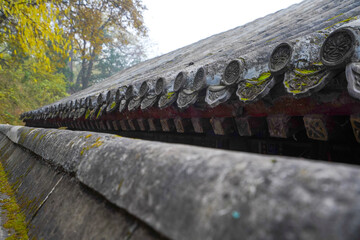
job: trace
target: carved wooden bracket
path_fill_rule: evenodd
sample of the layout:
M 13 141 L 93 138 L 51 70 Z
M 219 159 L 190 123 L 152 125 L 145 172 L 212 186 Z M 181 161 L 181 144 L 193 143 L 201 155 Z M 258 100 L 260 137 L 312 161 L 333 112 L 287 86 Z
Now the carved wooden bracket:
M 286 115 L 276 115 L 272 116 L 268 116 L 267 119 L 268 128 L 269 134 L 271 137 L 285 138 L 289 137 L 289 133 L 290 123 L 291 117 Z
M 120 125 L 122 131 L 128 131 L 129 129 L 127 122 L 125 119 L 122 119 L 119 121 Z
M 329 122 L 329 118 L 323 115 L 307 115 L 303 117 L 305 127 L 308 138 L 316 140 L 324 141 L 328 141 L 329 139 L 329 127 L 328 129 Z
M 137 123 L 141 131 L 145 131 L 149 128 L 148 123 L 145 119 L 137 119 Z
M 236 117 L 235 120 L 238 132 L 240 136 L 256 136 L 263 135 L 264 132 L 266 128 L 266 122 L 265 118 L 259 117 Z
M 204 133 L 203 120 L 200 118 L 191 118 L 191 121 L 195 132 L 198 133 Z
M 107 130 L 111 131 L 114 130 L 112 124 L 113 123 L 109 120 L 106 121 L 106 126 Z
M 214 117 L 210 119 L 210 123 L 212 126 L 213 130 L 216 135 L 223 135 L 233 132 L 232 121 L 232 119 L 230 118 L 216 118 Z
M 119 121 L 115 120 L 113 121 L 112 122 L 112 123 L 114 130 L 119 131 L 121 127 L 118 123 L 118 122 Z
M 185 119 L 178 117 L 177 116 L 174 120 L 174 122 L 176 130 L 178 133 L 191 132 L 190 128 L 192 128 L 191 124 L 191 120 L 189 119 Z
M 161 130 L 161 126 L 159 120 L 157 119 L 156 119 L 151 118 L 147 119 L 149 127 L 149 130 L 152 131 L 159 131 Z
M 170 132 L 174 130 L 174 126 L 171 122 L 171 119 L 160 119 L 160 123 L 162 128 L 162 131 L 166 132 Z
M 130 128 L 130 130 L 135 131 L 137 130 L 136 126 L 135 119 L 128 119 L 127 121 Z
M 355 114 L 357 115 L 351 115 L 350 119 L 353 131 L 355 137 L 357 142 L 360 143 L 360 114 Z

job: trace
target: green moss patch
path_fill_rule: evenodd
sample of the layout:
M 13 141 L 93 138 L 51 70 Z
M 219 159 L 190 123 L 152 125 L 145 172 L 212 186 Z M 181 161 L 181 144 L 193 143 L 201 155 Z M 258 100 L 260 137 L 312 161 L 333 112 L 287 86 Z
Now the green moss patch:
M 95 147 L 99 147 L 105 142 L 100 140 L 102 138 L 98 137 L 95 142 L 95 143 L 92 144 L 92 145 L 84 147 L 81 151 L 80 153 L 81 157 L 85 152 L 86 151 L 91 149 Z
M 101 107 L 98 111 L 96 115 L 96 119 L 100 119 L 98 118 L 102 117 L 104 109 L 105 109 L 104 105 L 103 107 Z
M 265 72 L 261 74 L 260 75 L 258 78 L 254 78 L 247 81 L 246 83 L 246 87 L 260 86 L 261 85 L 265 83 L 267 79 L 271 76 L 271 73 L 269 72 Z
M 346 23 L 352 21 L 352 20 L 356 20 L 357 19 L 356 15 L 355 17 L 351 17 L 338 22 L 329 26 L 324 29 L 325 30 L 329 29 L 333 27 L 338 24 L 342 23 Z
M 110 106 L 111 110 L 112 109 L 116 106 L 116 102 L 112 102 L 112 104 Z
M 279 37 L 275 37 L 271 39 L 266 41 L 266 43 L 273 41 Z
M 90 114 L 90 109 L 87 109 L 85 115 L 85 119 L 88 119 Z
M 295 69 L 295 73 L 298 73 L 306 75 L 315 73 L 316 71 L 317 73 L 317 70 L 313 70 L 301 69 Z
M 36 132 L 34 135 L 33 140 L 35 140 L 39 133 L 40 132 Z
M 330 21 L 336 18 L 341 16 L 342 15 L 344 14 L 342 13 L 340 14 L 335 16 L 327 20 L 328 21 Z
M 168 92 L 166 95 L 167 99 L 169 99 L 173 96 L 175 92 Z
M 8 182 L 6 173 L 1 163 L 0 164 L 0 190 L 2 194 L 9 197 L 1 200 L 0 201 L 2 209 L 4 213 L 5 211 L 6 221 L 3 225 L 4 228 L 8 230 L 9 236 L 5 239 L 8 240 L 25 239 L 29 239 L 27 225 L 25 220 L 25 216 L 18 205 L 12 188 Z
M 269 72 L 264 72 L 266 73 L 262 73 L 257 80 L 260 81 L 262 81 L 266 79 L 271 76 L 271 73 Z

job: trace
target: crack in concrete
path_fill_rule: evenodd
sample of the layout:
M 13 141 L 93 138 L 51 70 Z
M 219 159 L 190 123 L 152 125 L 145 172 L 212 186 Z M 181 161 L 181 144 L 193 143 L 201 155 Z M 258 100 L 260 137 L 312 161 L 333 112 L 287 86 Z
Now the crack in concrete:
M 130 240 L 134 234 L 135 232 L 139 227 L 139 226 L 138 222 L 135 222 L 130 228 L 128 235 L 124 240 Z
M 60 179 L 59 179 L 51 190 L 40 204 L 40 205 L 36 210 L 30 221 L 31 223 L 33 220 L 36 216 L 39 211 L 45 203 L 49 197 L 53 192 L 63 178 L 63 176 L 61 176 Z

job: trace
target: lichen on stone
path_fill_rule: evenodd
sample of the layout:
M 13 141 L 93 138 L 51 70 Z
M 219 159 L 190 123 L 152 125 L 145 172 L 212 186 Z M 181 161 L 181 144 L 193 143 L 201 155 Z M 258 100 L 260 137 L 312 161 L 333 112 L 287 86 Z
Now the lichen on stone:
M 1 207 L 6 217 L 6 221 L 3 225 L 4 228 L 8 230 L 9 235 L 5 240 L 16 240 L 20 239 L 24 240 L 29 239 L 27 226 L 24 213 L 21 210 L 18 204 L 14 195 L 14 192 L 12 188 L 7 179 L 7 175 L 1 163 L 0 164 L 0 191 L 2 195 L 6 196 L 8 197 L 1 200 L 0 199 Z
M 85 119 L 88 119 L 90 114 L 90 109 L 87 109 L 85 115 Z
M 289 78 L 286 80 L 284 80 L 284 84 L 288 91 L 289 92 L 295 95 L 304 93 L 316 87 L 317 86 L 324 80 L 325 72 L 320 70 L 304 69 L 294 69 L 293 73 L 289 74 Z
M 110 105 L 111 110 L 112 109 L 116 106 L 116 102 L 115 101 L 111 103 L 113 104 Z
M 245 102 L 250 101 L 256 99 L 259 94 L 263 92 L 263 91 L 270 82 L 271 78 L 271 73 L 269 72 L 265 72 L 260 74 L 258 78 L 247 79 L 240 82 L 238 87 L 237 94 L 239 96 L 240 100 Z
M 168 92 L 166 95 L 167 99 L 169 99 L 173 96 L 175 92 Z
M 34 135 L 33 140 L 35 140 L 39 133 L 40 132 L 36 132 Z
M 299 73 L 305 75 L 312 74 L 318 71 L 319 70 L 315 70 L 301 69 L 295 69 L 295 73 Z
M 85 152 L 86 151 L 91 149 L 95 147 L 99 147 L 105 142 L 100 140 L 102 139 L 99 136 L 94 143 L 92 145 L 84 147 L 82 149 L 80 152 L 81 157 Z
M 323 29 L 326 30 L 327 30 L 333 27 L 338 24 L 350 22 L 350 21 L 358 19 L 357 18 L 357 16 L 353 16 L 355 17 L 350 17 L 348 18 L 333 24 Z
M 96 117 L 97 120 L 99 118 L 102 111 L 102 109 L 100 109 L 97 114 Z

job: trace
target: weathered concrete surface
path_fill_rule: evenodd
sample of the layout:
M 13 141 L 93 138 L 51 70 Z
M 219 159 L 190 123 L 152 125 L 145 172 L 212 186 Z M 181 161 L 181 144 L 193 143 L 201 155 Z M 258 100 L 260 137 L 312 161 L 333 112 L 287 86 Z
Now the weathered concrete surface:
M 39 211 L 31 223 L 32 227 L 30 230 L 31 235 L 36 236 L 40 239 L 85 239 L 137 239 L 133 236 L 140 234 L 140 239 L 150 239 L 148 240 L 163 239 L 160 236 L 133 217 L 116 207 L 110 204 L 102 198 L 82 186 L 73 178 L 65 176 Z M 142 233 L 138 233 L 141 228 Z
M 8 128 L 3 131 L 11 130 L 8 134 L 9 138 L 14 142 L 19 144 L 45 159 L 51 164 L 64 169 L 66 171 L 71 173 L 75 172 L 79 163 L 83 158 L 83 154 L 86 149 L 91 148 L 93 144 L 96 144 L 97 138 L 102 136 L 90 132 L 83 132 L 82 134 L 76 135 L 68 134 L 68 131 L 64 131 L 29 128 L 16 128 Z M 110 138 L 109 134 L 106 138 Z
M 165 239 L 153 230 L 137 219 L 110 203 L 102 197 L 88 188 L 84 186 L 68 174 L 58 171 L 48 163 L 32 152 L 14 143 L 0 132 L 0 160 L 8 174 L 8 182 L 13 185 L 18 203 L 24 212 L 29 226 L 29 238 L 44 239 L 132 239 L 147 239 L 151 240 L 160 239 Z
M 360 168 L 356 166 L 317 162 L 305 160 L 217 150 L 123 138 L 112 135 L 60 130 L 37 129 L 30 132 L 28 127 L 17 128 L 0 124 L 0 132 L 8 136 L 11 140 L 37 154 L 56 166 L 67 166 L 69 155 L 73 158 L 71 171 L 81 183 L 102 195 L 109 201 L 145 222 L 162 234 L 172 239 L 352 239 L 357 239 L 360 234 Z M 50 198 L 56 199 L 70 191 L 71 181 L 63 186 L 63 179 Z M 86 203 L 77 203 L 75 196 L 74 206 L 83 206 L 87 210 Z M 69 139 L 81 139 L 69 146 Z M 49 207 L 56 204 L 48 200 Z M 40 133 L 45 136 L 39 140 Z M 48 213 L 44 210 L 44 219 Z
M 238 154 L 179 146 L 170 147 L 159 144 L 124 139 L 119 143 L 109 143 L 100 150 L 89 152 L 87 161 L 81 162 L 77 175 L 80 181 L 100 192 L 111 201 L 147 222 L 168 236 L 175 239 L 298 239 L 352 239 L 359 234 L 360 214 L 359 196 L 360 186 L 353 183 L 360 180 L 358 169 L 321 163 L 312 163 L 305 161 L 295 161 L 290 159 L 262 157 L 248 154 Z
M 62 179 L 62 174 L 57 173 L 38 158 L 38 159 L 33 155 L 29 154 L 29 152 L 25 151 L 18 146 L 7 139 L 3 139 L 0 143 L 0 151 L 2 164 L 8 173 L 8 182 L 14 185 L 14 189 L 17 193 L 18 205 L 21 207 L 25 214 L 26 219 L 29 223 L 47 198 L 51 191 L 58 183 Z

